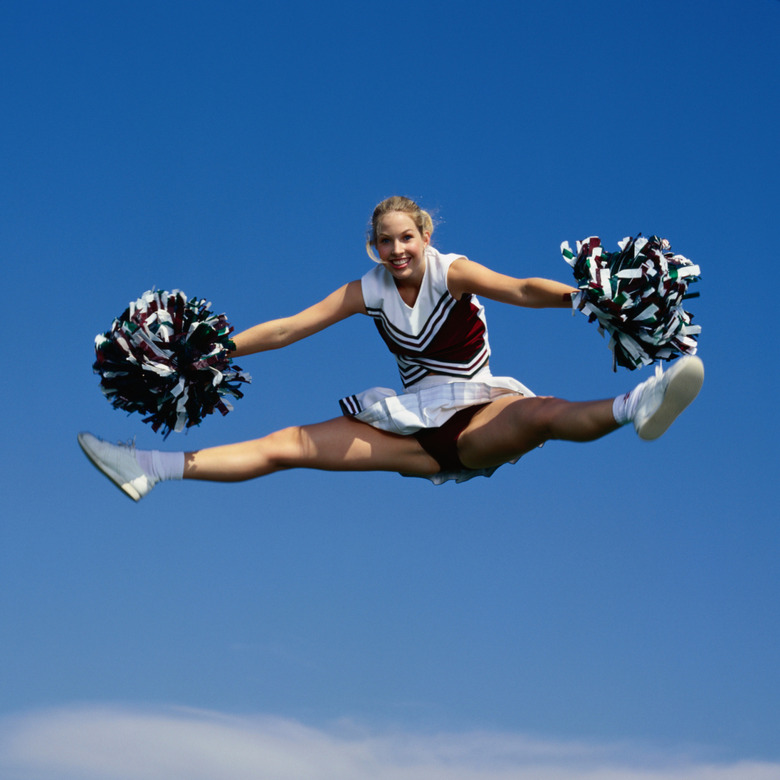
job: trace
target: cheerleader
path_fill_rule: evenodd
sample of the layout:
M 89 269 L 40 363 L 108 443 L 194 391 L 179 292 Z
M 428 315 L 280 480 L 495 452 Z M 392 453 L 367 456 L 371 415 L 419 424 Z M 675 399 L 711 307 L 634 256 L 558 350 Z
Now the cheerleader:
M 257 439 L 189 452 L 165 452 L 106 442 L 86 432 L 78 435 L 79 444 L 92 463 L 136 502 L 159 482 L 176 478 L 229 482 L 242 481 L 293 468 L 351 471 L 380 470 L 427 478 L 437 484 L 491 475 L 500 465 L 516 462 L 522 455 L 550 440 L 591 442 L 631 422 L 642 440 L 658 439 L 697 395 L 703 383 L 703 363 L 696 357 L 684 357 L 624 395 L 604 400 L 573 402 L 550 396 L 538 397 L 517 379 L 490 374 L 490 353 L 484 309 L 479 297 L 528 308 L 571 308 L 576 288 L 544 278 L 519 279 L 501 274 L 457 254 L 442 254 L 432 246 L 433 224 L 430 215 L 409 198 L 394 196 L 380 203 L 373 212 L 366 248 L 377 264 L 360 279 L 345 284 L 323 300 L 295 315 L 259 324 L 234 336 L 233 358 L 287 346 L 357 313 L 372 318 L 381 338 L 397 361 L 403 391 L 375 387 L 340 400 L 342 415 L 322 423 L 285 428 Z

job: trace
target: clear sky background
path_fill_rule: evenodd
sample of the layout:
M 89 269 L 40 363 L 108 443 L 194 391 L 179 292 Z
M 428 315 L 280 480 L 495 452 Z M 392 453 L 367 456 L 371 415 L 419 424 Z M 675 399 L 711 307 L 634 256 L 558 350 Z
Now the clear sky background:
M 778 512 L 776 282 L 780 13 L 778 0 L 610 0 L 355 2 L 114 2 L 0 1 L 0 250 L 4 273 L 2 512 L 0 546 L 0 775 L 7 780 L 140 780 L 148 778 L 435 778 L 780 778 L 780 516 Z M 396 192 L 414 197 L 438 218 L 433 243 L 510 274 L 572 281 L 558 244 L 596 234 L 612 247 L 626 234 L 658 233 L 702 267 L 701 297 L 691 301 L 707 375 L 700 398 L 661 441 L 644 443 L 629 428 L 591 445 L 552 443 L 486 480 L 440 486 L 391 474 L 287 473 L 240 485 L 165 484 L 136 506 L 91 467 L 75 444 L 79 429 L 148 446 L 194 449 L 338 415 L 337 398 L 373 385 L 399 386 L 395 366 L 368 319 L 357 317 L 285 350 L 240 361 L 255 379 L 233 413 L 165 442 L 144 424 L 109 407 L 91 370 L 94 337 L 136 296 L 154 285 L 208 298 L 238 329 L 304 308 L 371 267 L 362 243 L 374 203 Z M 652 371 L 613 373 L 607 345 L 582 315 L 517 309 L 487 302 L 495 374 L 512 374 L 538 393 L 586 400 L 623 393 Z

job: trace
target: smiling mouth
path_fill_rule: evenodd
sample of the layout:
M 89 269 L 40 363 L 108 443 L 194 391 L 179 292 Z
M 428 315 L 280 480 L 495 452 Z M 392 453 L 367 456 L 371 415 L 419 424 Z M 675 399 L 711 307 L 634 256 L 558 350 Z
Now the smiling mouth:
M 391 260 L 391 264 L 395 267 L 402 267 L 406 265 L 410 262 L 411 258 L 397 258 Z

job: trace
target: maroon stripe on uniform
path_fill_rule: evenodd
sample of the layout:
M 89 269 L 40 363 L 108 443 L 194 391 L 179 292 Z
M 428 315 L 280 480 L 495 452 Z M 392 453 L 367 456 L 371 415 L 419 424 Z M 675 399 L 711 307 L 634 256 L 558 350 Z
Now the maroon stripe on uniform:
M 458 303 L 446 292 L 439 300 L 417 335 L 402 330 L 392 323 L 382 309 L 368 308 L 367 312 L 375 321 L 377 327 L 381 327 L 386 337 L 394 342 L 402 349 L 421 351 L 425 349 L 431 337 L 435 335 L 441 324 Z
M 460 301 L 454 301 L 445 319 L 423 348 L 416 349 L 400 344 L 396 336 L 388 332 L 383 319 L 376 317 L 374 321 L 379 332 L 388 348 L 396 357 L 404 386 L 408 386 L 430 373 L 436 373 L 453 376 L 471 377 L 487 363 L 489 356 L 487 345 L 485 324 L 479 315 L 480 308 L 472 302 L 472 295 L 464 295 Z M 427 326 L 431 324 L 430 318 Z

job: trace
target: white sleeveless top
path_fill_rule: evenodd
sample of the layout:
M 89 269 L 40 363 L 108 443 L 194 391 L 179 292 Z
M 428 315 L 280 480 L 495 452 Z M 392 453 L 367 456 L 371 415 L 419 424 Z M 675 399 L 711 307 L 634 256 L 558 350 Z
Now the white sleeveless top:
M 457 254 L 442 254 L 430 246 L 425 249 L 425 271 L 420 290 L 413 307 L 402 300 L 391 274 L 384 265 L 378 265 L 362 277 L 361 286 L 367 313 L 372 317 L 381 336 L 396 358 L 403 386 L 408 388 L 430 373 L 469 380 L 488 364 L 490 352 L 484 308 L 474 294 L 464 294 L 459 301 L 452 297 L 447 286 L 447 275 L 452 262 L 462 256 Z

